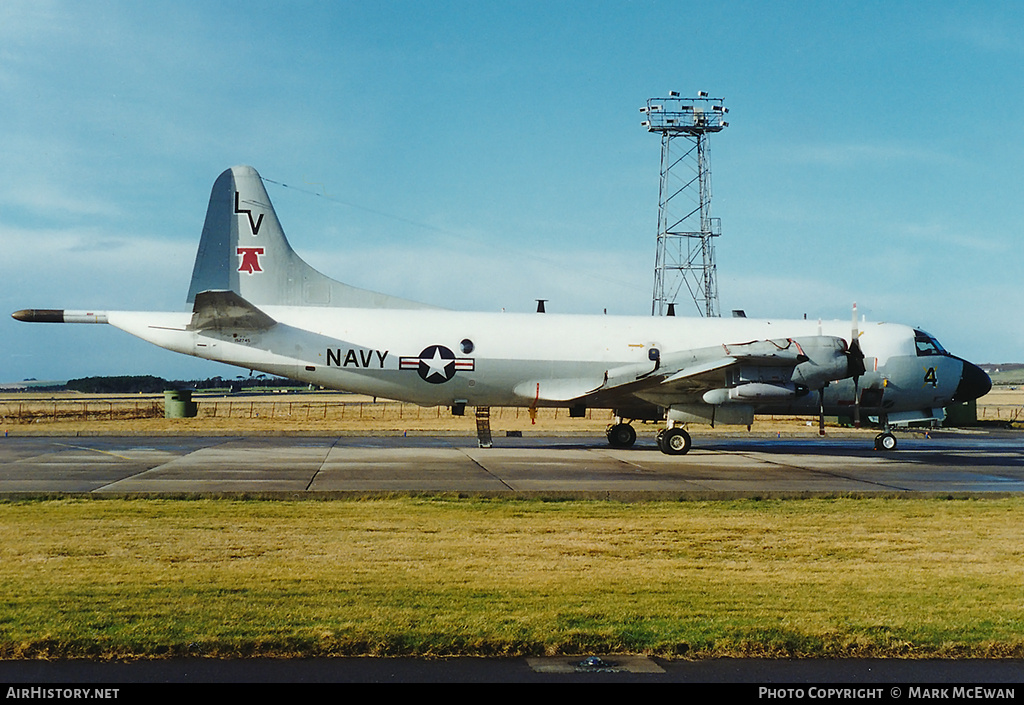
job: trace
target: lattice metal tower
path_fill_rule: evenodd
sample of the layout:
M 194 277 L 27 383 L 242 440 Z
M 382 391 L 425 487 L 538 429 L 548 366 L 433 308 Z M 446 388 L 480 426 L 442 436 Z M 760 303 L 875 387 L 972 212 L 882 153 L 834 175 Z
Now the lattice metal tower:
M 706 317 L 719 317 L 714 238 L 721 235 L 720 219 L 711 217 L 711 175 L 708 157 L 708 134 L 719 132 L 728 126 L 723 98 L 710 98 L 703 90 L 694 98 L 683 98 L 673 90 L 667 98 L 651 98 L 641 110 L 647 117 L 641 124 L 651 132 L 660 133 L 662 142 L 657 247 L 652 315 L 673 315 L 677 297 L 685 283 L 699 312 Z

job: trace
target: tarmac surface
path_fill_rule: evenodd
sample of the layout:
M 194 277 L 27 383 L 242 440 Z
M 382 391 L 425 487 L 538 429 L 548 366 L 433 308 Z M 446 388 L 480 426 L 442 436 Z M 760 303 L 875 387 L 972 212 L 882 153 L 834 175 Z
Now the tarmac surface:
M 871 436 L 782 438 L 752 435 L 694 438 L 694 447 L 686 456 L 665 456 L 648 438 L 629 449 L 612 449 L 602 437 L 552 437 L 496 438 L 492 448 L 480 448 L 473 437 L 342 437 L 160 437 L 156 436 L 10 437 L 0 440 L 0 493 L 222 494 L 227 493 L 357 493 L 448 492 L 496 495 L 576 495 L 584 497 L 727 496 L 936 493 L 957 494 L 1024 493 L 1024 434 L 1011 431 L 974 431 L 903 435 L 897 451 L 873 451 Z

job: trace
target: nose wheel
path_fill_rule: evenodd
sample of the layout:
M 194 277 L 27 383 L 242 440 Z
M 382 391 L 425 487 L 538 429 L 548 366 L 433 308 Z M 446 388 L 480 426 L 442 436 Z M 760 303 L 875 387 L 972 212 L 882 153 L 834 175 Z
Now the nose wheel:
M 885 451 L 894 451 L 897 447 L 897 440 L 891 431 L 891 427 L 886 414 L 880 418 L 882 425 L 882 432 L 875 437 L 874 446 L 874 450 Z
M 892 451 L 897 448 L 897 439 L 891 432 L 887 431 L 879 434 L 875 437 L 874 446 L 875 450 Z

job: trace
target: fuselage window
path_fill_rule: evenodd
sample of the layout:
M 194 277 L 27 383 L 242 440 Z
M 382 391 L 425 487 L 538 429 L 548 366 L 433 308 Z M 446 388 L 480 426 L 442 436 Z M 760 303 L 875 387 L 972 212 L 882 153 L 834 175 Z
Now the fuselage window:
M 934 337 L 920 330 L 915 330 L 915 339 L 916 351 L 918 356 L 946 355 L 947 353 Z

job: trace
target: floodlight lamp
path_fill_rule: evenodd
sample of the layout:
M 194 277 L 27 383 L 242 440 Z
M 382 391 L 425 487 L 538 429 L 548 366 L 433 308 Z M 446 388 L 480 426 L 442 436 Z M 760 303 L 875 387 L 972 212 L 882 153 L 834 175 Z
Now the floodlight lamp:
M 648 108 L 646 107 L 642 107 L 639 109 L 641 113 L 646 113 L 648 112 Z
M 669 91 L 669 96 L 672 97 L 679 97 L 680 95 L 680 93 L 676 91 Z

